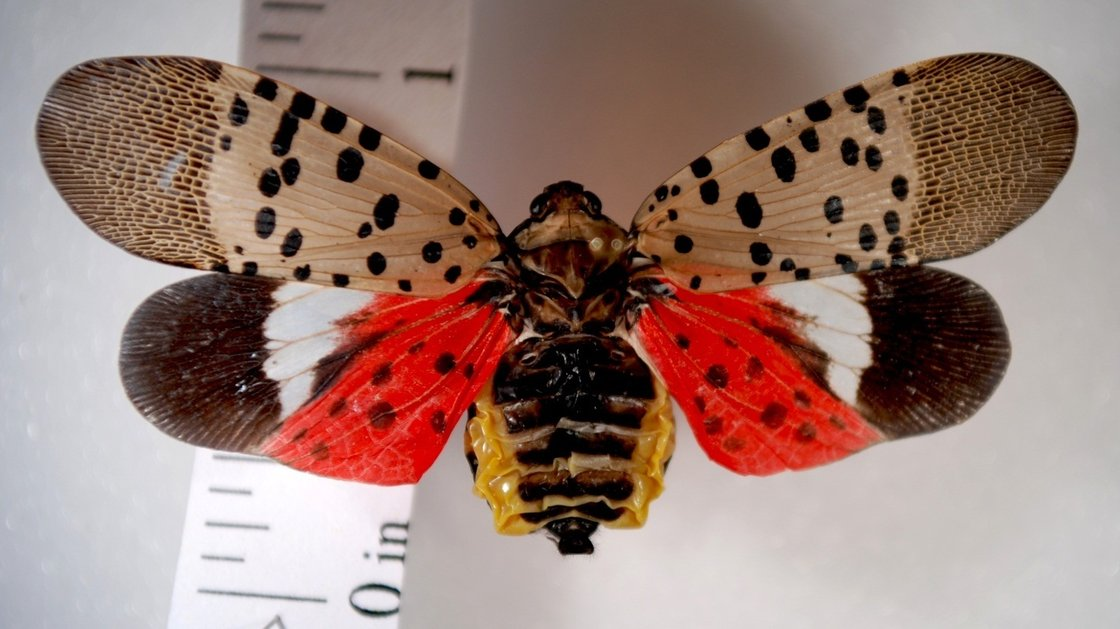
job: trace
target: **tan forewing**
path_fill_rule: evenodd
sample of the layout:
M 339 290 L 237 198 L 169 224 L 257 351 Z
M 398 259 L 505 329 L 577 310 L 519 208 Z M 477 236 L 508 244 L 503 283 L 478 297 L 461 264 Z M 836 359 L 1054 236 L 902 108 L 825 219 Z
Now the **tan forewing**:
M 646 199 L 634 218 L 638 250 L 659 262 L 673 282 L 702 291 L 719 291 L 963 256 L 986 246 L 1030 216 L 1047 199 L 1068 168 L 1074 149 L 1077 127 L 1073 106 L 1060 86 L 1042 70 L 1022 59 L 992 54 L 970 54 L 927 60 L 873 77 L 725 141 L 668 180 Z
M 52 86 L 39 117 L 38 140 L 43 162 L 56 187 L 82 220 L 106 239 L 137 255 L 176 265 L 371 290 L 440 295 L 462 286 L 499 251 L 499 229 L 493 217 L 466 188 L 437 166 L 370 127 L 289 86 L 235 66 L 193 58 L 155 57 L 98 59 L 71 69 Z

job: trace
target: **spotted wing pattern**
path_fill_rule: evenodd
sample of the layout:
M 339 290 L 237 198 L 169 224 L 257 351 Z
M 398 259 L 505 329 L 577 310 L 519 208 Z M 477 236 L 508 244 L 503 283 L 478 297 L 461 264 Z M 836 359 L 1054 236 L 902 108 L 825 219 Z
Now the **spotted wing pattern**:
M 494 302 L 493 285 L 479 279 L 442 298 L 418 298 L 211 273 L 169 286 L 149 298 L 132 316 L 122 340 L 121 369 L 127 393 L 143 415 L 164 432 L 189 443 L 224 450 L 267 455 L 293 467 L 323 475 L 380 484 L 415 483 L 438 455 L 456 422 L 493 371 L 503 348 L 511 341 L 512 331 Z
M 441 295 L 463 287 L 479 269 L 499 252 L 497 223 L 475 197 L 445 171 L 372 128 L 294 88 L 238 67 L 190 57 L 106 58 L 81 64 L 62 75 L 48 94 L 38 121 L 38 144 L 48 175 L 79 217 L 106 239 L 137 255 L 176 265 L 330 285 L 420 295 Z
M 1070 166 L 1077 127 L 1073 106 L 1059 85 L 1042 70 L 1022 59 L 990 54 L 970 54 L 928 60 L 876 76 L 723 142 L 670 178 L 645 200 L 634 219 L 638 250 L 654 259 L 674 283 L 707 293 L 963 256 L 986 246 L 1038 210 Z
M 966 279 L 941 270 L 917 266 L 815 280 L 795 284 L 710 294 L 675 289 L 664 277 L 651 279 L 651 297 L 634 330 L 636 339 L 677 400 L 705 452 L 718 463 L 738 473 L 759 475 L 826 464 L 881 441 L 934 431 L 966 420 L 987 400 L 1001 379 L 1011 354 L 999 307 L 983 289 Z

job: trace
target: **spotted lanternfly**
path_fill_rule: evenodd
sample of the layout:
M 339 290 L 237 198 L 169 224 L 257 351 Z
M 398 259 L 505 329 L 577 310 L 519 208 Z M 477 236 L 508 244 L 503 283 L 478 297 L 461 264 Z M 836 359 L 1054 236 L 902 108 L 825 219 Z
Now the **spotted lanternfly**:
M 500 533 L 546 532 L 565 554 L 590 552 L 596 527 L 639 527 L 661 489 L 675 434 L 670 400 L 675 398 L 704 450 L 715 462 L 741 474 L 761 475 L 824 464 L 883 441 L 937 430 L 966 420 L 990 397 L 1009 363 L 1008 334 L 993 298 L 969 279 L 918 264 L 968 254 L 991 243 L 1037 211 L 1066 172 L 1074 150 L 1077 118 L 1066 94 L 1046 73 L 1024 60 L 986 53 L 929 60 L 886 72 L 725 141 L 672 176 L 642 203 L 628 232 L 604 215 L 598 197 L 572 181 L 552 184 L 531 202 L 530 216 L 506 236 L 480 201 L 440 167 L 304 92 L 241 68 L 193 58 L 125 58 L 91 61 L 69 71 L 50 89 L 38 121 L 38 143 L 49 177 L 80 218 L 101 236 L 134 254 L 169 264 L 218 271 L 163 288 L 137 309 L 124 332 L 120 367 L 127 392 L 141 413 L 167 434 L 206 447 L 264 455 L 315 474 L 379 484 L 416 483 L 439 454 L 460 416 L 467 412 L 466 451 L 478 493 L 490 504 Z

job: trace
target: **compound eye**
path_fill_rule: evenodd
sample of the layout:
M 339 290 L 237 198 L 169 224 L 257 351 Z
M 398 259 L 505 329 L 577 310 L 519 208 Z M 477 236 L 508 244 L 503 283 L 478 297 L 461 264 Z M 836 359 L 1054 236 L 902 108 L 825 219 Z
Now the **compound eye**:
M 538 217 L 544 213 L 546 204 L 550 196 L 546 191 L 536 196 L 531 202 L 529 210 L 531 216 Z
M 591 214 L 597 216 L 601 214 L 602 206 L 601 202 L 598 196 L 588 190 L 583 193 Z

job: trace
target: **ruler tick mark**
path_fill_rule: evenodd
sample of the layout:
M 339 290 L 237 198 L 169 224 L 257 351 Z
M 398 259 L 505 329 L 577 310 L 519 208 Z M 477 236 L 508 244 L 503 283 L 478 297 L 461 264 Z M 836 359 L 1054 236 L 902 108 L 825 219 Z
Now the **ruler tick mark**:
M 234 495 L 252 496 L 252 489 L 240 488 L 220 487 L 212 486 L 207 489 L 210 493 Z
M 245 561 L 244 557 L 212 555 L 203 554 L 199 556 L 202 560 L 213 561 L 220 561 L 229 562 L 244 563 Z
M 297 11 L 320 12 L 325 8 L 325 3 L 303 2 L 295 2 L 275 0 L 267 0 L 261 4 L 262 9 L 269 10 L 288 10 Z
M 444 80 L 448 83 L 452 83 L 453 73 L 453 67 L 446 70 L 438 70 L 414 68 L 406 68 L 403 70 L 404 80 L 408 81 L 413 79 Z
M 285 33 L 263 32 L 258 34 L 258 39 L 269 42 L 298 43 L 301 41 L 302 35 L 294 33 Z
M 276 461 L 267 458 L 248 455 L 243 455 L 224 453 L 214 453 L 212 458 L 216 461 L 231 462 L 262 463 L 276 464 Z
M 219 521 L 211 521 L 209 520 L 205 522 L 205 526 L 215 528 L 227 528 L 253 530 L 269 531 L 271 527 L 267 524 L 253 523 Z
M 277 600 L 300 602 L 327 603 L 326 597 L 308 596 L 303 596 L 283 594 L 252 592 L 198 588 L 197 593 L 204 594 L 231 596 Z
M 380 78 L 381 73 L 377 71 L 358 70 L 339 68 L 312 66 L 301 66 L 277 64 L 260 64 L 255 67 L 261 73 L 285 73 L 315 75 L 334 76 L 352 78 L 361 78 L 376 79 Z

